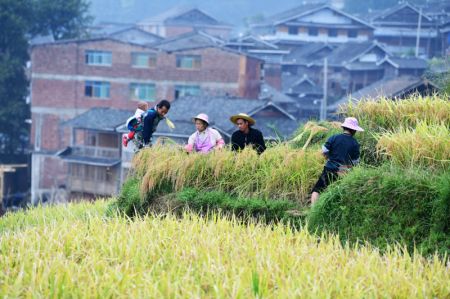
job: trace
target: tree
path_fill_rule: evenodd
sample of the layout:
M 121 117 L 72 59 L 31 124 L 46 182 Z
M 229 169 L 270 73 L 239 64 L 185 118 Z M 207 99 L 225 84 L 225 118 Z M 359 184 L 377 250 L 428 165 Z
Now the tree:
M 15 154 L 24 142 L 28 133 L 28 125 L 24 122 L 29 116 L 29 109 L 26 104 L 25 99 L 27 92 L 28 82 L 25 73 L 25 68 L 28 57 L 28 44 L 25 36 L 29 27 L 29 23 L 32 13 L 29 7 L 27 0 L 0 0 L 0 37 L 0 152 L 7 154 Z
M 89 3 L 84 0 L 32 0 L 33 17 L 34 23 L 30 30 L 32 35 L 40 34 L 41 35 L 52 35 L 55 40 L 82 37 L 87 35 L 87 26 L 92 23 L 93 18 L 88 15 L 89 7 Z
M 80 37 L 84 33 L 88 24 L 93 20 L 87 15 L 88 5 L 85 0 L 0 0 L 0 124 L 0 154 L 23 154 L 24 146 L 28 143 L 29 125 L 25 122 L 30 116 L 30 109 L 25 100 L 28 93 L 28 81 L 25 73 L 26 64 L 29 59 L 28 50 L 28 39 L 34 36 L 52 34 L 55 39 Z

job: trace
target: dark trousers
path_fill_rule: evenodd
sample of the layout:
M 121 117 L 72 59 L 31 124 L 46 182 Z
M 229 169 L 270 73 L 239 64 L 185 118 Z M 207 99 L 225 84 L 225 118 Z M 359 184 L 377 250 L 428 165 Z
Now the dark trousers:
M 337 180 L 339 176 L 338 175 L 337 171 L 333 171 L 325 167 L 324 168 L 318 180 L 313 188 L 312 192 L 316 192 L 320 193 L 327 188 L 328 185 Z

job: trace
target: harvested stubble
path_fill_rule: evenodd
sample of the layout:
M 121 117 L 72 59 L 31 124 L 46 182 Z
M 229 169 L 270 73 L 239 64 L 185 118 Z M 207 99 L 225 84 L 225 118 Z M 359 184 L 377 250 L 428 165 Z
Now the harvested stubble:
M 450 170 L 450 128 L 444 125 L 432 125 L 422 122 L 417 124 L 416 129 L 402 128 L 390 132 L 386 132 L 378 135 L 378 140 L 377 149 L 379 153 L 388 156 L 392 162 L 405 167 L 421 166 L 430 168 Z
M 90 204 L 61 206 L 44 209 L 40 208 L 27 212 L 25 218 L 21 212 L 0 219 L 0 297 L 5 298 L 198 298 L 367 298 L 446 298 L 450 293 L 450 273 L 444 261 L 436 257 L 427 260 L 416 254 L 411 256 L 396 247 L 382 255 L 375 249 L 368 246 L 343 247 L 337 237 L 325 237 L 320 241 L 305 230 L 295 231 L 283 225 L 268 226 L 256 223 L 241 226 L 236 220 L 228 220 L 218 215 L 206 219 L 186 214 L 181 219 L 171 216 L 151 218 L 147 217 L 138 218 L 133 221 L 121 217 L 102 219 L 106 202 L 96 202 L 94 207 Z M 73 212 L 84 208 L 82 214 Z
M 195 154 L 188 155 L 181 150 L 171 147 L 156 147 L 142 151 L 135 158 L 133 162 L 137 178 L 141 178 L 141 192 L 143 196 L 152 192 L 163 185 L 170 185 L 173 191 L 179 191 L 186 187 L 205 188 L 228 192 L 243 197 L 255 196 L 260 198 L 305 200 L 323 167 L 324 159 L 318 151 L 307 151 L 291 149 L 288 145 L 280 145 L 268 149 L 259 157 L 254 150 L 247 149 L 238 154 L 227 150 L 213 152 L 207 155 Z

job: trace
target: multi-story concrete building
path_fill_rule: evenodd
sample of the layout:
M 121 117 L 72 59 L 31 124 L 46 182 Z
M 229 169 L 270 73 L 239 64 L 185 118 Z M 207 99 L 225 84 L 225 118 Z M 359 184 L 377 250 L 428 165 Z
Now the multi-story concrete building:
M 414 6 L 406 2 L 386 10 L 372 18 L 371 23 L 376 28 L 374 32 L 374 38 L 379 42 L 385 45 L 390 52 L 400 55 L 414 55 L 416 51 L 416 45 L 418 45 L 418 50 L 420 55 L 425 55 L 430 58 L 434 56 L 441 56 L 441 40 L 439 32 L 439 21 L 427 15 L 427 11 Z
M 123 176 L 122 167 L 123 153 L 120 141 L 120 134 L 116 129 L 135 111 L 138 99 L 153 103 L 164 98 L 171 100 L 182 96 L 227 95 L 257 99 L 260 91 L 261 60 L 223 47 L 214 38 L 202 33 L 189 33 L 173 39 L 163 41 L 151 47 L 129 43 L 110 38 L 65 41 L 36 45 L 31 49 L 31 104 L 32 120 L 31 141 L 33 149 L 32 160 L 32 201 L 51 197 L 55 190 L 65 189 L 69 196 L 79 194 L 112 194 L 116 191 Z

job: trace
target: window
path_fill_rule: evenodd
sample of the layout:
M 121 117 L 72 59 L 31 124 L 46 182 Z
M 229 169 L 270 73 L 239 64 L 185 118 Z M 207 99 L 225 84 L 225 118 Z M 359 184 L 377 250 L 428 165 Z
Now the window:
M 86 135 L 85 136 L 85 144 L 88 146 L 96 146 L 97 144 L 97 135 L 96 133 L 91 131 L 87 131 Z
M 95 81 L 85 81 L 85 96 L 89 97 L 102 98 L 109 98 L 110 96 L 110 84 L 109 82 Z
M 311 36 L 318 36 L 318 28 L 308 28 L 308 35 Z
M 201 56 L 197 55 L 177 55 L 176 58 L 176 68 L 193 69 L 199 69 L 201 66 Z
M 297 35 L 298 33 L 298 28 L 296 27 L 291 26 L 289 27 L 288 28 L 288 34 L 291 35 Z
M 108 51 L 100 51 L 86 50 L 85 55 L 85 63 L 88 65 L 109 66 L 111 66 L 112 62 L 112 53 Z
M 348 30 L 348 37 L 351 38 L 356 38 L 358 33 L 357 30 Z
M 68 165 L 70 165 L 71 173 L 72 177 L 78 178 L 82 178 L 84 175 L 84 170 L 83 172 L 84 165 L 77 164 L 73 163 L 72 163 Z
M 155 85 L 153 84 L 147 84 L 131 83 L 130 86 L 130 95 L 131 99 L 141 100 L 150 101 L 155 101 Z
M 100 147 L 117 148 L 120 146 L 118 138 L 116 134 L 104 133 L 98 133 L 98 144 L 96 144 Z
M 150 53 L 133 53 L 131 54 L 132 62 L 132 67 L 137 68 L 149 68 L 156 67 L 156 54 Z
M 331 37 L 337 37 L 337 29 L 328 29 L 328 36 Z
M 201 91 L 200 86 L 175 86 L 175 99 L 186 96 L 195 96 L 200 95 Z

